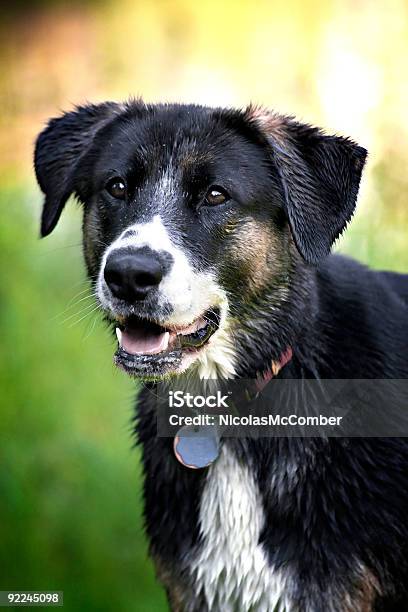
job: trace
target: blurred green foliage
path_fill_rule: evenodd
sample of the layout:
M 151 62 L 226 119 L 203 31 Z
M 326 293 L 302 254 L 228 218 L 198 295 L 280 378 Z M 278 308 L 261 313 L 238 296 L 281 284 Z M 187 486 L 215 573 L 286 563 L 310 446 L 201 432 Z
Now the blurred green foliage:
M 79 321 L 94 305 L 87 295 L 79 241 L 78 213 L 69 215 L 62 230 L 43 242 L 38 240 L 38 223 L 33 214 L 33 191 L 22 186 L 0 192 L 0 233 L 1 425 L 0 450 L 0 590 L 12 589 L 29 590 L 50 589 L 64 591 L 64 610 L 122 612 L 166 609 L 161 588 L 155 581 L 142 528 L 141 479 L 138 450 L 132 450 L 131 419 L 136 386 L 113 369 L 112 360 L 114 344 L 95 311 Z M 35 191 L 35 199 L 39 204 L 40 194 Z

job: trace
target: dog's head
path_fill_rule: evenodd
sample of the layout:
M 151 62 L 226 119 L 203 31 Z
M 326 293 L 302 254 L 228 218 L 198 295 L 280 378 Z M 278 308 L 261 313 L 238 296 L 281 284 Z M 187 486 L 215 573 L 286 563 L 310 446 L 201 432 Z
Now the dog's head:
M 252 351 L 253 344 L 244 341 L 290 298 L 291 274 L 298 260 L 312 266 L 329 253 L 332 244 L 352 217 L 366 151 L 348 139 L 325 135 L 318 130 L 256 107 L 235 111 L 183 105 L 148 105 L 134 101 L 124 104 L 109 103 L 83 107 L 52 120 L 38 138 L 35 156 L 36 176 L 45 195 L 41 232 L 44 237 L 52 231 L 69 196 L 74 193 L 84 205 L 84 249 L 89 275 L 95 282 L 97 300 L 117 330 L 119 345 L 115 362 L 132 375 L 156 378 L 198 367 L 200 377 L 234 376 L 239 353 Z

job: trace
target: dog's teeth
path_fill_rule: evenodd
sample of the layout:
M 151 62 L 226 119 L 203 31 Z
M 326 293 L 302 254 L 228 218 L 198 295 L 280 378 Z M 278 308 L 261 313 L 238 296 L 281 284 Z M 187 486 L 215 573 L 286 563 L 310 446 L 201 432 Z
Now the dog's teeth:
M 122 333 L 122 331 L 118 328 L 116 328 L 116 334 L 119 345 L 121 345 Z

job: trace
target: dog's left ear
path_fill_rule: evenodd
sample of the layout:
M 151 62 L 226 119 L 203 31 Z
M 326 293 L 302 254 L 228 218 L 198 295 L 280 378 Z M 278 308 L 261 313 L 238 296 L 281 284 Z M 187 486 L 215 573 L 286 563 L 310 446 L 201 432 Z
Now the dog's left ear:
M 120 105 L 113 102 L 107 102 L 102 104 L 77 107 L 75 111 L 65 113 L 60 117 L 51 120 L 39 136 L 36 143 L 34 164 L 38 182 L 45 196 L 41 224 L 41 237 L 46 236 L 53 230 L 57 223 L 63 208 L 68 198 L 75 189 L 75 174 L 80 165 L 84 155 L 91 145 L 97 132 L 116 115 L 120 113 Z
M 249 107 L 246 112 L 246 118 L 261 131 L 268 143 L 283 186 L 286 213 L 297 248 L 306 262 L 314 264 L 329 253 L 332 245 L 346 227 L 354 212 L 362 170 L 368 152 L 349 139 L 336 136 L 327 136 L 319 129 L 298 123 L 291 118 L 281 116 L 257 107 Z

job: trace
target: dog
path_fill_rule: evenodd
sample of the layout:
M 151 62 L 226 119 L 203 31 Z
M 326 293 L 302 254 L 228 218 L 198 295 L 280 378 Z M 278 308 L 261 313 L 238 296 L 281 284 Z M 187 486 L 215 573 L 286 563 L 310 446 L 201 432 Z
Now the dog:
M 348 138 L 326 135 L 322 130 L 254 105 L 238 110 L 178 104 L 145 104 L 140 100 L 83 106 L 50 121 L 38 137 L 35 152 L 35 172 L 45 199 L 40 230 L 43 238 L 53 230 L 70 195 L 74 194 L 83 205 L 84 256 L 97 301 L 119 342 L 114 362 L 127 373 L 145 381 L 136 409 L 135 428 L 143 451 L 145 524 L 158 577 L 166 589 L 173 612 L 342 612 L 397 611 L 408 610 L 408 445 L 404 437 L 358 438 L 327 437 L 221 438 L 218 458 L 206 469 L 189 469 L 177 455 L 173 439 L 156 435 L 156 409 L 152 391 L 160 381 L 252 379 L 408 379 L 408 276 L 372 271 L 349 258 L 329 253 L 353 215 L 367 151 Z

